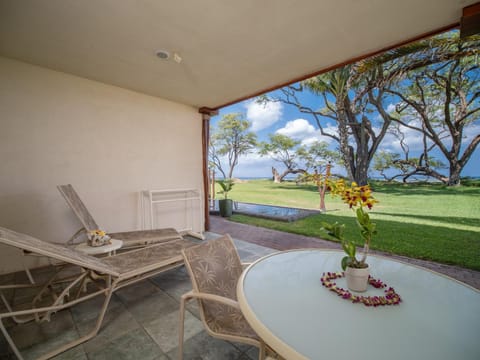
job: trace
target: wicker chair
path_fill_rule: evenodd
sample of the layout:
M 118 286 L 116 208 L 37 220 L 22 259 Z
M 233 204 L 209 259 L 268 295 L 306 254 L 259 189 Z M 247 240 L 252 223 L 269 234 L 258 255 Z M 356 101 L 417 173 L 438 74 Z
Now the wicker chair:
M 240 259 L 232 240 L 228 234 L 217 239 L 182 250 L 184 261 L 192 283 L 192 290 L 182 296 L 180 306 L 179 355 L 179 360 L 183 359 L 184 314 L 186 301 L 196 298 L 199 304 L 201 318 L 208 333 L 214 337 L 229 341 L 239 342 L 259 347 L 259 360 L 265 360 L 266 346 L 246 321 L 240 309 L 236 295 L 236 286 L 243 269 Z

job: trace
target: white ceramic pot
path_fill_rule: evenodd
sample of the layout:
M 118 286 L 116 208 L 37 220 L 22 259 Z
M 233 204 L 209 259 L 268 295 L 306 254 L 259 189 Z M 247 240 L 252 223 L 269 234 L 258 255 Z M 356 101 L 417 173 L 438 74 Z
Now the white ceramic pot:
M 348 288 L 353 291 L 359 292 L 363 292 L 367 290 L 368 284 L 369 272 L 369 268 L 362 268 L 358 269 L 358 268 L 347 267 L 345 274 L 346 279 Z

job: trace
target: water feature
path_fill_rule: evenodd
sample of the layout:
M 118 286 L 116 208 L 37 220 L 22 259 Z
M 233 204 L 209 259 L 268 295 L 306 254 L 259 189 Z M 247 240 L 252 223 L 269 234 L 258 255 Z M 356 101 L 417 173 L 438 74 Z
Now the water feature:
M 276 220 L 286 221 L 291 222 L 314 214 L 318 214 L 319 210 L 314 210 L 277 206 L 260 204 L 240 202 L 234 202 L 234 206 L 233 213 L 259 217 Z M 218 214 L 218 203 L 216 200 L 215 204 L 215 208 L 209 211 L 213 214 Z

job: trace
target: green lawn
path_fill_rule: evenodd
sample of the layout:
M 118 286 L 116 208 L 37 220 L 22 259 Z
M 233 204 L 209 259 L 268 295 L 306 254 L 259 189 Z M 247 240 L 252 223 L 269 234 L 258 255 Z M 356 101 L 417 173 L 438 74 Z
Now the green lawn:
M 450 188 L 437 184 L 420 185 L 416 184 L 389 184 L 376 182 L 371 185 L 375 190 L 374 195 L 380 202 L 371 212 L 371 217 L 377 224 L 378 234 L 373 240 L 372 248 L 383 251 L 411 257 L 430 260 L 480 270 L 480 187 L 466 186 Z M 315 209 L 319 208 L 319 196 L 314 186 L 296 184 L 292 182 L 277 184 L 267 180 L 255 180 L 236 184 L 228 197 L 238 201 Z M 326 195 L 327 213 L 316 215 L 291 223 L 261 219 L 240 215 L 234 215 L 231 220 L 304 235 L 317 237 L 334 241 L 320 231 L 321 221 L 346 223 L 346 236 L 359 238 L 352 211 L 338 199 Z

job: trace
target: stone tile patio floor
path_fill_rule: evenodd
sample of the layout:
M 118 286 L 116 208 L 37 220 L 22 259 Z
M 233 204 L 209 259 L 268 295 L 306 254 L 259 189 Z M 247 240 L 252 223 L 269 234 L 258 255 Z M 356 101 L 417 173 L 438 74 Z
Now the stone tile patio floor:
M 97 337 L 58 356 L 54 359 L 145 359 L 166 360 L 177 359 L 179 300 L 181 295 L 192 288 L 184 267 L 172 270 L 119 290 L 114 294 L 101 330 Z M 46 352 L 50 349 L 86 333 L 93 325 L 103 299 L 98 297 L 87 302 L 82 303 L 69 310 L 56 313 L 51 322 L 37 324 L 33 322 L 14 326 L 8 330 L 21 350 L 25 359 L 33 359 Z M 207 238 L 212 238 L 224 233 L 231 233 L 243 262 L 249 262 L 275 251 L 301 247 L 334 248 L 339 246 L 330 242 L 230 222 L 218 217 L 211 217 L 211 232 L 207 233 Z M 198 308 L 195 302 L 191 301 L 187 308 L 185 327 L 184 359 L 221 360 L 253 360 L 258 358 L 258 350 L 254 347 L 214 339 L 206 333 L 199 317 Z M 400 259 L 441 272 L 465 282 L 480 289 L 480 272 L 444 265 L 404 258 Z M 0 359 L 14 359 L 3 336 L 0 334 Z M 46 276 L 48 269 L 44 267 L 33 276 Z M 25 277 L 25 273 L 16 273 L 17 278 Z
M 118 290 L 112 297 L 102 328 L 96 337 L 54 358 L 57 359 L 89 360 L 97 359 L 119 359 L 164 360 L 177 359 L 179 306 L 181 295 L 191 290 L 190 280 L 184 266 Z M 99 310 L 103 302 L 104 297 L 98 297 L 79 304 L 68 310 L 60 311 L 52 316 L 52 321 L 39 324 L 33 322 L 8 327 L 9 332 L 25 359 L 34 359 L 54 348 L 85 334 L 93 328 Z M 207 334 L 199 317 L 198 307 L 195 301 L 189 301 L 187 308 L 185 326 L 184 359 L 212 360 L 216 359 L 247 360 L 259 359 L 257 348 L 237 343 L 231 343 L 213 338 Z M 234 240 L 243 262 L 250 262 L 275 250 L 238 240 Z M 11 352 L 5 339 L 0 332 L 0 359 L 17 359 Z M 50 272 L 49 267 L 32 272 L 36 279 L 46 278 Z M 26 276 L 22 271 L 14 274 L 17 282 L 27 282 Z M 207 232 L 207 238 L 213 238 L 219 235 Z

